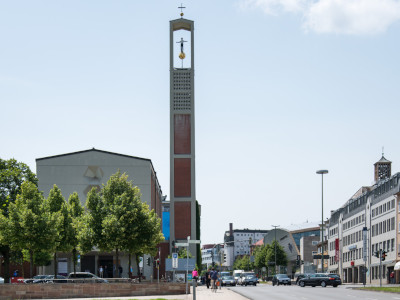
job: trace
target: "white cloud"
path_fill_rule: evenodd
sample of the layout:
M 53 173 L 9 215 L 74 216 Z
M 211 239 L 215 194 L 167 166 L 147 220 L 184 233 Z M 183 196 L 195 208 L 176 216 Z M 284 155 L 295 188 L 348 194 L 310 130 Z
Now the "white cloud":
M 339 34 L 362 35 L 378 34 L 386 31 L 389 26 L 400 20 L 400 0 L 242 0 L 241 4 L 242 9 L 261 9 L 265 14 L 278 15 L 285 12 L 300 14 L 303 16 L 303 27 L 305 31 L 313 31 L 319 33 L 334 33 Z
M 242 9 L 248 9 L 257 8 L 262 9 L 264 13 L 272 15 L 277 15 L 281 12 L 288 12 L 295 13 L 303 11 L 306 4 L 311 0 L 242 0 L 241 5 Z

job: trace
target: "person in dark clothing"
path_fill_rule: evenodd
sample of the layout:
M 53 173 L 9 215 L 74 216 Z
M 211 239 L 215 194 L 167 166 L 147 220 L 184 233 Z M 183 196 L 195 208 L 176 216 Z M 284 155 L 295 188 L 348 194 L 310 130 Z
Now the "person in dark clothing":
M 211 280 L 210 273 L 210 271 L 208 270 L 205 275 L 205 278 L 207 289 L 209 289 Z

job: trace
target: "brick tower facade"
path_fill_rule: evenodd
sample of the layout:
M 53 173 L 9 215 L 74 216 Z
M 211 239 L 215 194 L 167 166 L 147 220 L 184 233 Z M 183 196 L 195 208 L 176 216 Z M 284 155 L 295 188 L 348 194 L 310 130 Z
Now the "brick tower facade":
M 170 195 L 171 204 L 170 209 L 170 241 L 185 242 L 189 235 L 191 240 L 196 240 L 196 200 L 195 177 L 195 118 L 194 95 L 194 22 L 183 18 L 183 14 L 181 14 L 182 18 L 170 21 Z M 191 244 L 190 251 L 194 256 L 196 253 L 195 244 Z M 185 53 L 186 46 L 190 49 Z

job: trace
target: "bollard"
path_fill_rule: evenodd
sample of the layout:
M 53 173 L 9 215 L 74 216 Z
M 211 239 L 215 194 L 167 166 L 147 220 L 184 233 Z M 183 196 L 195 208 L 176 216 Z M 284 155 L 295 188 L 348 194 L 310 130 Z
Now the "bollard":
M 196 287 L 197 283 L 196 285 L 196 280 L 192 280 L 193 290 L 193 300 L 196 300 Z

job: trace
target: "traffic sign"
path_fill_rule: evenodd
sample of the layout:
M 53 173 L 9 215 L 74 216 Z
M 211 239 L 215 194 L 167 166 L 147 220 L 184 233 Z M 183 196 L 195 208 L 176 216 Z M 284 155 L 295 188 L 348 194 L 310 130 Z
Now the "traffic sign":
M 188 240 L 188 241 L 191 245 L 192 243 L 196 244 L 200 244 L 202 242 L 199 240 Z
M 188 245 L 188 243 L 175 243 L 175 246 L 182 247 L 187 247 Z
M 172 267 L 173 269 L 177 269 L 178 267 L 178 253 L 172 253 Z

